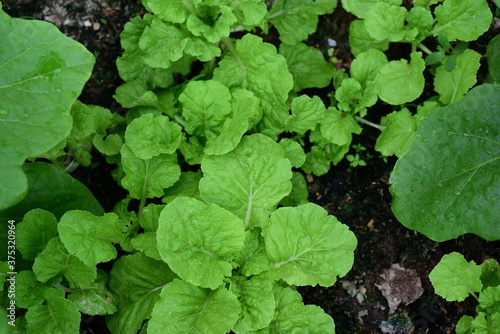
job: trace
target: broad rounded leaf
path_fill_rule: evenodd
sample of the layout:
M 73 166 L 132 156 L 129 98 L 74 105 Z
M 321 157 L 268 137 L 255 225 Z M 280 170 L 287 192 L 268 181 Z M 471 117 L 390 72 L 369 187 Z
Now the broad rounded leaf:
M 321 207 L 311 202 L 297 207 L 284 207 L 279 209 L 271 215 L 271 225 L 264 227 L 262 231 L 268 256 L 274 262 L 273 269 L 267 274 L 276 279 L 283 279 L 291 285 L 313 285 L 330 286 L 334 284 L 338 276 L 342 277 L 351 269 L 354 259 L 354 250 L 357 244 L 356 238 L 346 225 L 339 223 L 335 217 L 331 216 Z
M 157 243 L 160 256 L 172 269 L 181 278 L 194 285 L 215 289 L 223 283 L 224 278 L 230 276 L 233 268 L 231 262 L 237 252 L 243 248 L 244 238 L 243 222 L 232 213 L 214 204 L 207 205 L 195 199 L 186 197 L 178 197 L 166 206 L 160 215 L 157 233 Z
M 404 59 L 397 61 L 392 61 L 381 68 L 380 73 L 375 77 L 375 82 L 379 88 L 379 96 L 381 100 L 393 105 L 398 105 L 412 101 L 418 98 L 423 92 L 425 81 L 423 73 L 425 66 L 425 62 L 422 58 L 420 52 L 414 52 L 410 55 L 411 59 L 410 64 Z
M 385 127 L 376 142 L 375 149 L 385 155 L 395 155 L 399 157 L 409 149 L 413 143 L 416 135 L 417 121 L 413 115 L 405 108 L 400 111 L 395 111 L 384 117 L 382 119 L 381 125 Z
M 274 211 L 280 200 L 290 192 L 292 175 L 290 161 L 286 158 L 283 150 L 280 145 L 268 137 L 260 134 L 255 134 L 243 138 L 239 146 L 234 150 L 224 155 L 218 156 L 206 156 L 202 162 L 202 168 L 204 175 L 199 184 L 201 198 L 206 202 L 215 203 L 225 208 L 244 220 L 246 229 L 254 227 L 267 225 L 270 213 Z
M 381 2 L 387 3 L 392 5 L 399 6 L 402 4 L 402 0 L 342 0 L 342 5 L 345 10 L 355 15 L 359 18 L 365 18 L 367 14 L 374 5 Z
M 436 293 L 449 301 L 462 301 L 474 292 L 480 292 L 482 289 L 482 284 L 480 278 L 482 270 L 474 261 L 467 262 L 463 255 L 456 252 L 454 252 L 443 256 L 441 260 L 431 272 L 429 278 L 433 286 Z
M 391 192 L 394 198 L 392 209 L 399 221 L 409 228 L 416 230 L 437 241 L 449 240 L 466 233 L 474 233 L 487 240 L 500 240 L 500 225 L 497 220 L 500 215 L 500 128 L 500 86 L 483 85 L 473 89 L 459 101 L 446 107 L 433 110 L 420 121 L 417 130 L 417 137 L 412 147 L 397 163 L 391 176 Z
M 205 333 L 210 334 L 225 333 L 229 332 L 236 322 L 241 311 L 241 307 L 234 294 L 222 287 L 215 290 L 206 289 L 195 286 L 180 280 L 176 279 L 163 288 L 160 295 L 160 299 L 156 304 L 153 310 L 151 319 L 148 325 L 148 332 L 153 333 L 163 333 L 167 327 L 169 332 L 174 333 Z
M 314 130 L 319 122 L 324 118 L 325 111 L 326 109 L 321 99 L 317 96 L 309 97 L 306 95 L 302 95 L 293 99 L 291 106 L 292 114 L 286 119 L 285 128 L 288 132 L 295 132 L 299 134 L 303 134 L 310 130 Z
M 16 225 L 16 247 L 22 254 L 25 259 L 35 259 L 38 254 L 44 249 L 47 244 L 57 233 L 57 227 L 58 223 L 54 215 L 50 212 L 40 209 L 35 209 L 30 211 L 24 216 L 23 221 Z
M 90 76 L 95 59 L 83 46 L 70 38 L 65 36 L 53 25 L 47 22 L 11 18 L 0 9 L 0 92 L 0 162 L 0 172 L 3 177 L 0 183 L 0 209 L 8 207 L 22 199 L 27 190 L 27 182 L 20 168 L 26 157 L 34 157 L 44 153 L 63 140 L 70 132 L 72 126 L 71 107 L 82 90 L 84 84 Z

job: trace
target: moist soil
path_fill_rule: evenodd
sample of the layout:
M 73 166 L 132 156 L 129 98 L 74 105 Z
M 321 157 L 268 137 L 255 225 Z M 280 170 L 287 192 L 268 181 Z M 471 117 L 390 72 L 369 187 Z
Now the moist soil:
M 358 241 L 353 268 L 332 287 L 298 287 L 306 304 L 318 305 L 335 320 L 337 333 L 453 333 L 457 321 L 464 315 L 474 315 L 475 301 L 470 297 L 461 303 L 448 302 L 435 294 L 427 276 L 444 254 L 456 251 L 479 264 L 490 257 L 500 261 L 500 242 L 488 242 L 474 235 L 465 235 L 450 241 L 438 243 L 403 226 L 392 214 L 389 178 L 396 158 L 382 158 L 373 148 L 378 130 L 365 127 L 361 136 L 355 136 L 354 143 L 366 148 L 359 156 L 366 162 L 366 166 L 354 168 L 345 160 L 320 177 L 308 175 L 309 200 L 322 206 L 355 233 Z M 126 111 L 111 98 L 115 90 L 122 82 L 117 73 L 115 62 L 121 51 L 119 36 L 125 23 L 144 12 L 141 2 L 120 0 L 48 1 L 8 0 L 3 2 L 4 10 L 11 16 L 50 21 L 64 33 L 87 47 L 96 57 L 96 67 L 80 98 L 81 102 L 103 106 L 123 115 Z M 348 27 L 354 17 L 343 10 L 340 4 L 334 13 L 320 18 L 317 32 L 308 39 L 307 43 L 321 49 L 326 56 L 329 47 L 328 38 L 338 42 L 334 52 L 336 69 L 348 69 L 352 58 L 348 43 Z M 88 186 L 107 212 L 116 204 L 127 193 L 112 180 L 111 172 L 114 168 L 96 155 L 91 168 L 78 168 L 72 175 Z M 80 333 L 107 333 L 104 317 L 83 316 Z M 483 54 L 489 40 L 499 32 L 497 20 L 490 30 L 470 47 Z M 371 109 L 366 119 L 378 123 L 381 116 L 388 113 L 389 108 L 380 103 Z M 405 58 L 409 53 L 405 45 L 396 45 L 389 50 L 389 59 Z M 305 93 L 315 93 L 327 100 L 328 89 Z M 483 80 L 487 69 L 482 65 L 478 78 L 479 83 Z M 424 99 L 434 94 L 431 87 L 422 94 Z M 392 300 L 401 301 L 399 305 L 389 304 L 385 294 Z M 265 40 L 276 40 L 271 29 L 271 36 Z M 496 9 L 490 0 L 491 8 Z

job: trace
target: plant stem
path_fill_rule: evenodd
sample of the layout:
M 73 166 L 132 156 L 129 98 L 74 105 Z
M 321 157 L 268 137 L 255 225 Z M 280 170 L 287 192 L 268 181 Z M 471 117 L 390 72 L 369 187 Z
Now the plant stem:
M 381 131 L 382 131 L 387 127 L 377 124 L 376 124 L 365 119 L 361 117 L 357 116 L 355 116 L 355 119 L 361 123 L 371 126 Z
M 433 52 L 427 48 L 423 43 L 418 43 L 418 47 L 422 50 L 427 54 L 431 54 Z

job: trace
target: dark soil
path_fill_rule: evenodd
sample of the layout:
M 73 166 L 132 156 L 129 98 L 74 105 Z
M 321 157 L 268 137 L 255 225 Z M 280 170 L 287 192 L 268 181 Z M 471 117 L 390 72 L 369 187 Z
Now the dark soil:
M 323 177 L 309 177 L 310 200 L 322 206 L 342 222 L 348 225 L 358 238 L 358 242 L 353 269 L 332 287 L 299 287 L 305 303 L 319 305 L 335 319 L 337 333 L 383 333 L 382 328 L 389 328 L 389 322 L 401 324 L 409 320 L 409 326 L 393 333 L 452 333 L 457 322 L 463 314 L 474 314 L 475 302 L 470 298 L 462 303 L 450 303 L 434 294 L 427 275 L 445 254 L 455 251 L 461 252 L 469 260 L 481 263 L 488 258 L 500 259 L 500 242 L 487 242 L 474 235 L 466 235 L 447 242 L 437 243 L 418 233 L 403 227 L 392 214 L 388 180 L 395 162 L 393 158 L 385 162 L 373 148 L 378 133 L 372 129 L 364 129 L 363 136 L 356 137 L 355 141 L 368 149 L 360 155 L 368 164 L 364 167 L 349 168 L 349 162 L 342 162 Z M 85 45 L 96 56 L 97 62 L 91 79 L 86 85 L 81 97 L 83 102 L 102 106 L 119 113 L 126 112 L 112 98 L 114 91 L 122 82 L 117 73 L 115 61 L 121 52 L 119 37 L 125 23 L 144 12 L 140 1 L 110 0 L 106 1 L 88 0 L 80 1 L 62 0 L 48 1 L 8 0 L 3 2 L 5 11 L 14 17 L 34 18 L 53 22 L 61 31 Z M 338 60 L 336 67 L 348 69 L 352 58 L 348 44 L 348 25 L 355 18 L 338 7 L 334 14 L 321 18 L 318 30 L 307 42 L 326 52 L 328 47 L 327 38 L 335 39 L 338 45 L 334 53 Z M 88 186 L 107 211 L 111 210 L 116 201 L 124 197 L 126 193 L 113 182 L 110 173 L 114 167 L 97 160 L 97 168 L 79 168 L 74 175 Z M 403 303 L 390 315 L 388 303 L 379 288 L 384 282 L 383 273 L 395 264 L 409 270 L 407 276 L 400 277 L 390 284 L 402 294 L 412 293 L 419 279 L 424 291 L 421 297 L 407 306 Z M 82 333 L 102 333 L 106 331 L 103 317 L 86 317 L 82 323 Z M 486 34 L 472 47 L 483 54 L 487 43 L 499 31 L 497 26 Z M 379 122 L 381 115 L 388 112 L 381 103 L 367 116 L 370 121 Z M 405 54 L 407 50 L 397 48 L 391 52 Z M 484 77 L 485 69 L 481 69 L 480 82 Z M 425 95 L 433 95 L 432 88 Z

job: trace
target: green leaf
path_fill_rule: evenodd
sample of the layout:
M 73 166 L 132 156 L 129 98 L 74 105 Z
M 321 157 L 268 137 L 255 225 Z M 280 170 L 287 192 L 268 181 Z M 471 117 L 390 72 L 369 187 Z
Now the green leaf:
M 16 292 L 15 299 L 17 307 L 24 308 L 28 309 L 34 306 L 42 304 L 45 300 L 44 295 L 47 290 L 53 289 L 50 281 L 44 284 L 37 281 L 36 275 L 31 271 L 23 271 L 18 273 L 15 277 L 16 285 Z
M 104 138 L 98 135 L 94 135 L 92 143 L 97 150 L 104 155 L 110 156 L 119 154 L 123 143 L 122 138 L 117 134 L 111 134 Z
M 371 9 L 374 5 L 381 2 L 396 6 L 400 6 L 402 4 L 402 0 L 342 0 L 342 5 L 345 10 L 355 15 L 359 18 L 365 18 L 367 14 Z
M 410 54 L 411 60 L 409 64 L 405 59 L 397 61 L 392 61 L 387 64 L 381 69 L 379 74 L 375 77 L 375 82 L 379 88 L 379 96 L 381 100 L 393 105 L 398 105 L 412 101 L 418 98 L 423 91 L 425 80 L 423 74 L 425 67 L 425 63 L 421 56 L 421 52 L 414 52 Z M 404 90 L 400 88 L 404 86 Z
M 136 157 L 146 160 L 150 159 L 161 154 L 173 154 L 179 146 L 180 143 L 183 138 L 181 128 L 177 123 L 171 122 L 167 116 L 157 116 L 149 113 L 133 120 L 127 127 L 125 134 L 125 140 L 127 145 Z
M 303 149 L 299 143 L 291 139 L 287 138 L 282 138 L 279 143 L 285 152 L 285 156 L 289 159 L 293 167 L 299 168 L 306 160 L 306 156 Z
M 321 99 L 317 96 L 309 97 L 306 95 L 302 95 L 293 99 L 291 105 L 292 115 L 289 115 L 286 120 L 285 127 L 286 131 L 291 132 L 295 132 L 299 134 L 303 134 L 309 130 L 314 130 L 319 122 L 323 119 L 326 109 Z
M 500 285 L 495 287 L 488 287 L 484 289 L 481 293 L 479 297 L 479 308 L 486 313 L 500 313 Z
M 450 104 L 462 98 L 477 81 L 476 77 L 480 64 L 481 55 L 475 51 L 471 50 L 467 50 L 460 54 L 445 57 L 445 62 L 453 57 L 456 59 L 457 63 L 453 70 L 449 71 L 446 67 L 446 65 L 442 65 L 437 68 L 434 79 L 434 85 L 435 89 L 440 95 L 439 100 L 444 104 Z
M 346 225 L 339 223 L 335 217 L 331 216 L 321 207 L 311 203 L 295 207 L 283 207 L 274 212 L 271 216 L 271 225 L 263 228 L 262 232 L 265 242 L 267 254 L 274 263 L 273 268 L 268 274 L 275 279 L 283 279 L 291 285 L 313 285 L 330 286 L 335 283 L 337 276 L 343 277 L 351 268 L 354 260 L 354 250 L 357 244 L 356 238 Z
M 238 2 L 238 6 L 234 9 L 234 13 L 238 19 L 238 23 L 242 24 L 247 31 L 251 30 L 255 26 L 261 25 L 263 22 L 267 13 L 267 7 L 265 2 L 261 0 L 242 0 Z
M 215 289 L 223 283 L 224 278 L 231 275 L 232 268 L 231 261 L 234 257 L 234 253 L 242 249 L 244 240 L 244 231 L 242 221 L 230 212 L 212 203 L 207 205 L 195 199 L 184 197 L 178 197 L 166 206 L 160 215 L 157 233 L 157 243 L 160 256 L 172 269 L 177 275 L 186 281 L 197 286 Z
M 64 291 L 60 290 L 52 289 L 45 292 L 44 297 L 46 300 L 46 304 L 35 306 L 29 309 L 26 314 L 26 318 L 28 325 L 27 334 L 77 334 L 79 331 L 81 316 L 75 304 L 64 298 Z
M 498 35 L 489 41 L 487 48 L 486 55 L 488 61 L 489 71 L 494 83 L 500 83 L 500 35 Z
M 403 7 L 392 5 L 384 2 L 380 2 L 373 5 L 370 10 L 365 13 L 365 28 L 373 39 L 382 41 L 386 40 L 394 42 L 405 40 L 412 40 L 417 36 L 418 32 L 417 28 L 409 29 L 405 26 L 405 19 L 408 13 L 406 9 Z
M 237 22 L 237 18 L 233 13 L 231 8 L 227 6 L 211 6 L 202 3 L 197 5 L 193 14 L 188 17 L 186 24 L 187 29 L 194 35 L 206 38 L 207 41 L 211 43 L 215 43 L 219 42 L 221 38 L 229 36 L 231 30 L 231 26 Z
M 88 266 L 75 256 L 69 254 L 59 237 L 56 237 L 51 239 L 43 251 L 36 258 L 33 266 L 33 270 L 38 280 L 43 283 L 44 283 L 62 273 L 68 281 L 81 288 L 88 287 L 95 279 L 97 275 L 96 268 L 94 267 Z
M 28 190 L 28 195 L 20 202 L 14 206 L 0 212 L 0 217 L 4 217 L 11 219 L 21 220 L 26 213 L 32 209 L 37 208 L 52 212 L 56 218 L 60 218 L 65 212 L 75 209 L 85 210 L 97 215 L 102 215 L 104 211 L 89 189 L 58 166 L 42 162 L 26 163 L 22 168 L 27 177 L 29 185 Z
M 145 0 L 143 2 L 147 8 L 148 8 L 155 14 L 162 19 L 169 22 L 176 23 L 184 23 L 189 15 L 190 15 L 195 5 L 201 2 L 201 0 L 192 0 L 184 1 L 180 2 L 176 0 Z
M 139 252 L 132 255 L 121 256 L 114 264 L 110 274 L 109 287 L 111 292 L 116 293 L 120 298 L 117 312 L 107 317 L 106 322 L 112 333 L 123 334 L 137 333 L 142 326 L 144 320 L 149 319 L 154 306 L 159 299 L 160 292 L 163 287 L 177 277 L 164 262 L 155 260 L 147 256 L 143 253 Z
M 348 144 L 352 141 L 352 133 L 360 134 L 362 130 L 361 126 L 355 120 L 352 115 L 343 112 L 333 107 L 331 107 L 326 110 L 325 116 L 322 122 L 320 127 L 322 136 L 329 141 L 339 146 L 343 145 Z
M 187 333 L 191 331 L 199 333 L 224 333 L 229 332 L 236 322 L 241 311 L 241 307 L 234 294 L 222 287 L 215 290 L 206 289 L 195 286 L 183 281 L 176 279 L 171 283 L 164 287 L 161 292 L 161 298 L 155 305 L 148 327 L 148 332 L 155 333 L 161 333 L 165 328 L 174 333 Z
M 164 196 L 162 200 L 164 203 L 168 203 L 172 201 L 177 197 L 183 196 L 186 197 L 190 197 L 198 199 L 201 199 L 199 193 L 199 182 L 202 176 L 201 170 L 197 172 L 182 172 L 178 181 L 170 188 L 166 189 Z
M 474 331 L 473 333 L 487 334 L 494 333 L 500 328 L 500 313 L 488 314 L 481 312 L 479 312 L 477 317 L 471 321 L 471 327 Z
M 289 195 L 281 200 L 280 205 L 283 206 L 295 206 L 308 203 L 308 198 L 309 194 L 307 186 L 307 182 L 302 174 L 298 172 L 294 172 L 292 179 L 292 189 Z
M 257 275 L 272 268 L 273 263 L 268 257 L 265 250 L 264 241 L 260 233 L 260 228 L 255 228 L 250 230 L 245 231 L 245 236 L 244 245 L 241 251 L 237 252 L 235 255 L 235 262 L 239 264 L 240 268 L 242 274 L 248 277 L 250 276 Z
M 183 107 L 182 114 L 186 122 L 185 129 L 189 134 L 203 136 L 209 139 L 217 135 L 221 132 L 224 121 L 231 112 L 231 95 L 228 88 L 216 81 L 212 80 L 206 81 L 190 81 L 178 99 Z
M 311 147 L 311 151 L 306 154 L 306 162 L 302 166 L 303 171 L 307 173 L 312 173 L 317 176 L 320 176 L 327 173 L 330 169 L 331 161 L 326 152 L 322 149 L 316 145 Z
M 471 41 L 475 40 L 481 35 L 488 30 L 492 21 L 492 14 L 489 8 L 486 0 L 446 0 L 436 8 L 434 13 L 437 21 L 433 31 L 435 37 L 440 31 L 446 36 L 449 41 L 461 40 L 464 41 Z
M 429 278 L 434 288 L 436 294 L 440 295 L 449 301 L 462 301 L 474 292 L 480 292 L 482 289 L 482 284 L 480 279 L 481 273 L 481 267 L 477 265 L 474 261 L 467 262 L 463 255 L 456 252 L 454 252 L 443 256 L 441 260 L 431 272 Z
M 425 64 L 427 65 L 431 65 L 435 64 L 440 63 L 444 60 L 446 54 L 445 51 L 435 51 L 437 52 L 433 52 L 427 56 L 426 56 L 425 60 Z
M 179 178 L 180 174 L 180 168 L 177 162 L 177 156 L 174 154 L 161 154 L 150 159 L 143 160 L 135 156 L 126 144 L 122 146 L 121 155 L 122 166 L 126 175 L 121 182 L 122 186 L 130 192 L 130 196 L 137 199 L 146 198 L 159 197 L 163 196 L 164 189 L 169 187 L 175 183 Z
M 335 92 L 335 98 L 337 99 L 338 103 L 337 107 L 341 110 L 351 112 L 351 114 L 357 113 L 366 114 L 366 107 L 370 107 L 376 103 L 378 99 L 377 92 L 377 86 L 373 82 L 369 82 L 362 87 L 361 83 L 353 78 L 345 78 L 342 82 L 340 87 Z
M 385 128 L 377 139 L 375 147 L 376 150 L 387 156 L 391 155 L 395 155 L 400 158 L 411 146 L 415 140 L 417 127 L 417 121 L 406 108 L 400 111 L 395 111 L 382 118 L 381 123 Z
M 427 38 L 432 28 L 434 23 L 434 19 L 430 10 L 420 7 L 415 7 L 410 10 L 406 16 L 406 21 L 408 22 L 407 29 L 414 33 L 415 29 L 416 29 L 418 33 L 415 37 L 411 38 L 411 34 L 406 36 L 414 42 L 420 42 Z
M 28 212 L 24 217 L 23 221 L 16 225 L 16 247 L 22 254 L 25 259 L 35 259 L 38 254 L 42 251 L 48 243 L 57 233 L 57 221 L 54 215 L 50 212 L 40 209 L 35 209 Z
M 489 259 L 484 261 L 481 265 L 482 270 L 481 279 L 484 288 L 492 286 L 500 286 L 500 265 L 495 259 Z
M 380 71 L 382 67 L 388 63 L 387 56 L 381 51 L 377 49 L 370 49 L 357 55 L 355 59 L 351 63 L 350 71 L 351 77 L 359 82 L 359 83 L 364 84 L 367 82 L 375 80 L 376 76 Z
M 65 36 L 53 25 L 47 22 L 12 18 L 0 9 L 0 43 L 2 47 L 0 51 L 0 100 L 2 104 L 0 108 L 0 172 L 3 177 L 0 183 L 0 210 L 9 207 L 20 201 L 27 194 L 28 182 L 20 167 L 26 158 L 40 155 L 52 148 L 67 137 L 72 127 L 70 112 L 71 106 L 82 90 L 84 84 L 90 76 L 95 59 L 82 45 Z
M 356 56 L 361 53 L 368 50 L 373 49 L 377 49 L 381 51 L 386 51 L 389 47 L 389 41 L 381 41 L 377 40 L 370 35 L 365 26 L 364 20 L 355 20 L 351 22 L 349 30 L 349 44 L 351 48 L 351 52 Z
M 457 334 L 468 334 L 472 333 L 472 331 L 471 324 L 474 318 L 470 316 L 464 315 L 466 316 L 462 316 L 458 322 L 455 329 Z
M 143 228 L 144 232 L 139 234 L 134 238 L 131 241 L 132 246 L 136 249 L 143 252 L 147 255 L 157 260 L 161 260 L 161 258 L 158 251 L 156 237 L 156 233 L 158 226 L 158 220 L 161 212 L 165 206 L 163 205 L 150 204 L 142 210 L 139 221 L 140 226 Z
M 96 281 L 91 284 L 88 288 L 75 291 L 69 294 L 68 299 L 74 303 L 78 308 L 80 312 L 91 315 L 102 315 L 111 314 L 117 311 L 116 302 L 117 304 L 117 297 L 109 291 L 106 287 L 108 277 L 104 271 L 100 270 L 99 269 Z
M 390 180 L 392 193 L 394 198 L 392 209 L 399 221 L 409 228 L 414 229 L 437 241 L 449 240 L 466 233 L 474 233 L 487 240 L 500 240 L 500 226 L 491 223 L 500 215 L 500 175 L 498 171 L 500 167 L 500 134 L 497 124 L 500 124 L 500 86 L 483 85 L 473 89 L 459 101 L 449 106 L 433 110 L 421 120 L 417 129 L 417 137 L 412 147 L 396 164 Z
M 281 0 L 274 3 L 272 8 L 269 13 L 269 21 L 275 26 L 279 33 L 281 41 L 287 44 L 296 44 L 301 41 L 307 39 L 308 35 L 315 31 L 318 21 L 318 15 L 328 14 L 333 12 L 337 4 L 337 0 Z M 297 22 L 302 22 L 298 26 Z
M 200 181 L 200 195 L 205 202 L 217 204 L 233 213 L 244 221 L 245 229 L 267 225 L 269 214 L 275 210 L 280 200 L 290 192 L 291 188 L 290 180 L 292 176 L 290 161 L 286 158 L 282 148 L 271 139 L 260 134 L 255 134 L 243 138 L 239 146 L 234 150 L 222 156 L 206 156 L 202 162 L 202 169 L 204 176 Z
M 275 284 L 274 293 L 276 304 L 276 308 L 274 318 L 267 328 L 257 331 L 258 334 L 277 334 L 286 332 L 297 333 L 335 333 L 335 326 L 332 318 L 323 311 L 319 306 L 303 304 L 301 295 L 296 291 L 288 287 L 282 287 Z
M 276 306 L 273 291 L 273 282 L 269 280 L 255 276 L 249 279 L 237 277 L 232 283 L 230 290 L 237 296 L 242 308 L 239 320 L 232 329 L 238 333 L 246 333 L 267 327 L 273 318 Z
M 300 91 L 306 88 L 314 88 L 312 87 L 322 88 L 328 86 L 332 79 L 334 71 L 333 64 L 325 60 L 323 55 L 320 50 L 302 43 L 294 45 L 280 44 L 279 49 L 279 53 L 283 55 L 287 60 L 288 68 L 293 77 L 294 84 L 293 91 Z
M 113 244 L 120 243 L 124 237 L 119 228 L 117 215 L 113 213 L 107 213 L 101 217 L 97 217 L 88 212 L 82 211 L 74 210 L 68 212 L 62 216 L 58 226 L 59 235 L 66 248 L 69 252 L 77 257 L 88 266 L 94 266 L 102 262 L 107 262 L 115 258 L 117 254 L 116 248 Z

